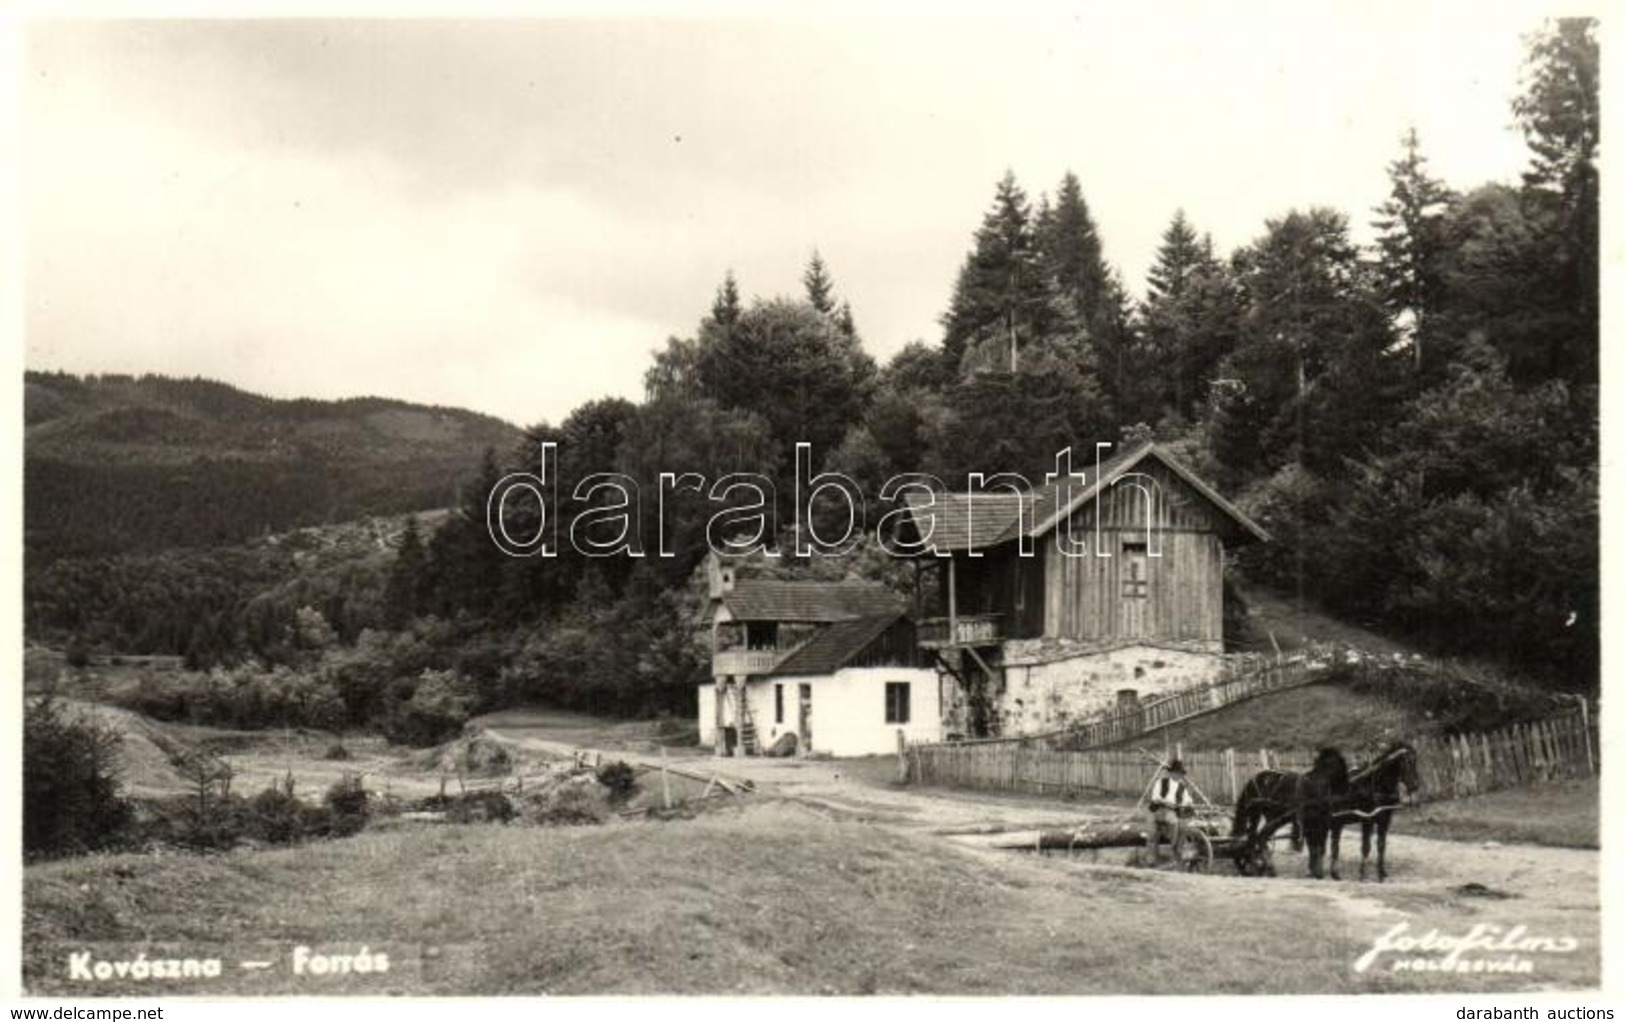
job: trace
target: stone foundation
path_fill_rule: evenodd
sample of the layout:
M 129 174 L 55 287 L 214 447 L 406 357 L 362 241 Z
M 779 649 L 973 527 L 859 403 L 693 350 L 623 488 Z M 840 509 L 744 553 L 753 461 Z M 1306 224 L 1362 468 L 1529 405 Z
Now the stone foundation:
M 1149 700 L 1170 692 L 1216 682 L 1226 673 L 1226 659 L 1218 643 L 1127 644 L 1110 647 L 1051 639 L 1010 641 L 1003 645 L 1002 685 L 997 678 L 989 688 L 993 727 L 1002 736 L 1058 731 L 1078 722 L 1108 714 L 1119 708 L 1125 699 Z M 944 721 L 947 732 L 968 734 L 968 700 L 953 678 L 945 677 Z

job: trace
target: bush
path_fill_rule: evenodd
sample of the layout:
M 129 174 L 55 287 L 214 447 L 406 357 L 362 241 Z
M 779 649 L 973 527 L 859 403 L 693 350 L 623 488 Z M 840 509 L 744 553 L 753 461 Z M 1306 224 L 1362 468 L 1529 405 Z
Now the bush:
M 629 799 L 638 787 L 638 783 L 635 770 L 622 760 L 600 766 L 596 773 L 596 780 L 607 789 L 609 801 L 619 804 Z
M 117 759 L 123 739 L 115 729 L 88 720 L 70 718 L 57 701 L 48 697 L 31 701 L 25 708 L 23 782 L 24 851 L 29 856 L 68 854 L 116 846 L 125 836 L 131 820 L 131 808 L 119 792 Z
M 364 828 L 370 817 L 370 804 L 360 774 L 349 774 L 333 784 L 324 795 L 324 802 L 332 817 L 332 827 L 334 835 L 343 836 L 356 833 Z
M 345 746 L 341 743 L 336 742 L 329 745 L 324 755 L 324 759 L 332 761 L 343 761 L 351 759 L 351 754 Z
M 585 780 L 571 779 L 532 794 L 527 792 L 519 813 L 526 823 L 545 826 L 598 824 L 606 821 L 612 814 L 605 788 L 586 775 L 578 775 Z
M 240 832 L 236 836 L 244 837 L 270 844 L 290 844 L 308 837 L 326 835 L 331 828 L 330 814 L 321 808 L 307 805 L 283 787 L 274 786 L 248 800 L 241 817 L 242 827 L 232 829 Z
M 455 796 L 436 796 L 423 802 L 423 807 L 428 810 L 444 812 L 449 823 L 499 822 L 506 823 L 518 814 L 511 798 L 499 791 L 464 792 Z
M 77 669 L 87 667 L 90 662 L 90 655 L 88 646 L 81 637 L 76 636 L 67 643 L 65 654 L 66 662 L 69 666 Z
M 448 740 L 460 732 L 472 712 L 476 702 L 475 694 L 466 679 L 452 671 L 424 670 L 414 684 L 399 686 L 398 693 L 408 696 L 391 707 L 383 725 L 385 735 L 391 742 L 421 747 L 436 745 Z

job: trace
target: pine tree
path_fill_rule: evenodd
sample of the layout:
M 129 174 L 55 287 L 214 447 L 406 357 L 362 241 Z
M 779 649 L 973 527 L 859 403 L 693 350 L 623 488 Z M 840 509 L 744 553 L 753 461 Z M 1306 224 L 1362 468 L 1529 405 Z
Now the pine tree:
M 1148 274 L 1147 281 L 1148 301 L 1179 300 L 1186 292 L 1191 276 L 1212 259 L 1210 250 L 1206 252 L 1182 209 L 1177 209 L 1163 234 L 1154 264 Z
M 833 315 L 836 310 L 833 282 L 828 273 L 827 268 L 818 251 L 814 250 L 810 261 L 802 277 L 808 300 L 817 311 L 825 315 Z
M 739 319 L 742 309 L 738 288 L 734 275 L 731 269 L 726 273 L 724 282 L 719 286 L 711 310 L 710 319 L 724 329 L 732 327 Z
M 857 335 L 854 318 L 849 301 L 843 299 L 835 316 L 835 321 L 839 330 L 848 338 L 855 339 Z
M 1553 354 L 1554 372 L 1585 387 L 1598 380 L 1599 274 L 1598 153 L 1600 144 L 1599 59 L 1595 18 L 1565 18 L 1548 25 L 1529 45 L 1524 92 L 1512 106 L 1532 153 L 1531 165 L 1524 175 L 1524 199 L 1533 217 L 1543 221 L 1553 247 L 1550 257 L 1556 271 L 1560 314 L 1573 319 Z
M 425 578 L 426 556 L 416 516 L 407 519 L 397 546 L 397 554 L 389 572 L 384 599 L 386 620 L 391 627 L 398 629 L 409 623 L 420 612 L 419 595 Z
M 1441 263 L 1445 253 L 1444 221 L 1452 197 L 1449 189 L 1427 172 L 1414 127 L 1403 138 L 1404 153 L 1388 167 L 1391 189 L 1389 198 L 1376 209 L 1377 248 L 1379 257 L 1373 269 L 1379 299 L 1402 331 L 1410 336 L 1416 373 L 1422 373 L 1428 315 L 1436 310 L 1441 286 Z
M 1037 238 L 1045 265 L 1084 322 L 1093 325 L 1105 302 L 1110 299 L 1107 267 L 1104 263 L 1098 231 L 1084 199 L 1078 178 L 1070 170 L 1064 176 L 1058 189 L 1054 206 L 1042 218 Z
M 1047 290 L 1027 197 L 1008 170 L 997 186 L 994 202 L 975 235 L 975 246 L 961 268 L 949 309 L 944 318 L 944 352 L 952 365 L 959 365 L 970 347 L 996 340 L 1012 355 L 1023 344 L 1048 331 L 1055 316 Z

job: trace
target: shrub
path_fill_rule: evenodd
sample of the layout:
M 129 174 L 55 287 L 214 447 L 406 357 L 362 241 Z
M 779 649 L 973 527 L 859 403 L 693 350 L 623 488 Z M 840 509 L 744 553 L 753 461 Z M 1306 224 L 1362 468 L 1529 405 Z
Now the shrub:
M 392 742 L 422 747 L 436 745 L 454 736 L 460 731 L 472 712 L 476 701 L 472 688 L 464 678 L 452 671 L 424 670 L 410 690 L 410 696 L 392 707 L 384 722 L 385 735 Z
M 332 815 L 333 832 L 340 836 L 357 833 L 364 828 L 370 816 L 370 807 L 367 794 L 359 774 L 348 774 L 330 787 L 324 797 L 324 803 Z
M 622 760 L 600 766 L 596 773 L 596 778 L 600 784 L 606 788 L 609 800 L 613 803 L 623 803 L 632 796 L 638 786 L 636 771 Z
M 352 759 L 351 754 L 345 746 L 341 743 L 336 742 L 329 745 L 324 755 L 324 759 L 334 761 L 342 761 Z
M 585 781 L 572 779 L 534 793 L 526 793 L 519 813 L 526 823 L 545 826 L 599 824 L 608 819 L 611 812 L 605 788 L 587 777 Z
M 495 822 L 505 823 L 514 818 L 518 811 L 508 796 L 498 791 L 480 791 L 464 793 L 449 797 L 437 797 L 429 802 L 429 807 L 445 811 L 448 822 L 457 823 Z
M 123 739 L 115 729 L 87 720 L 69 717 L 58 702 L 48 696 L 27 703 L 24 720 L 23 805 L 24 851 L 29 856 L 65 854 L 110 847 L 124 838 L 131 819 L 131 809 L 119 792 L 117 759 Z
M 241 836 L 272 844 L 288 844 L 314 834 L 325 833 L 331 823 L 322 809 L 306 805 L 283 787 L 273 786 L 247 801 Z
M 72 668 L 83 668 L 88 666 L 90 661 L 89 647 L 80 636 L 74 636 L 67 644 L 65 653 L 66 663 Z

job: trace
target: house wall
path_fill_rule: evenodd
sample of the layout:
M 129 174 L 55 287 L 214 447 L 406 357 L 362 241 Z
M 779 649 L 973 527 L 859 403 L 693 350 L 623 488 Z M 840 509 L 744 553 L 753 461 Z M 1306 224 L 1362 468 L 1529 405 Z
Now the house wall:
M 939 741 L 942 736 L 941 709 L 938 678 L 935 670 L 910 667 L 866 667 L 842 669 L 833 675 L 752 679 L 746 686 L 747 702 L 765 750 L 786 732 L 799 733 L 801 723 L 799 685 L 810 684 L 812 740 L 809 751 L 838 756 L 855 756 L 890 753 L 896 750 L 896 732 L 901 726 L 907 741 Z M 886 723 L 885 685 L 897 681 L 910 683 L 910 720 L 906 726 Z M 784 685 L 785 722 L 774 720 L 774 685 Z
M 1089 547 L 1082 556 L 1063 555 L 1049 536 L 1044 544 L 1044 635 L 1084 640 L 1222 641 L 1223 548 L 1218 520 L 1208 501 L 1160 464 L 1147 464 L 1142 471 L 1153 479 L 1155 500 L 1148 502 L 1142 491 L 1126 484 L 1111 486 L 1099 499 L 1072 515 L 1072 533 Z M 1135 602 L 1124 598 L 1129 560 L 1123 549 L 1125 543 L 1146 543 L 1152 555 L 1145 558 L 1146 597 Z
M 1068 650 L 1067 644 L 1053 639 L 1005 643 L 1004 686 L 997 705 L 1003 735 L 1060 730 L 1077 721 L 1114 711 L 1120 690 L 1133 689 L 1142 701 L 1177 690 L 1220 680 L 1225 666 L 1222 650 L 1214 644 L 1194 643 L 1160 645 L 1128 644 L 1109 649 Z
M 715 702 L 717 686 L 713 683 L 697 685 L 698 703 L 699 745 L 703 747 L 714 746 L 716 739 L 716 717 Z

